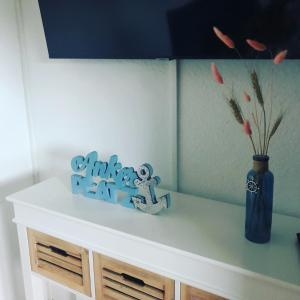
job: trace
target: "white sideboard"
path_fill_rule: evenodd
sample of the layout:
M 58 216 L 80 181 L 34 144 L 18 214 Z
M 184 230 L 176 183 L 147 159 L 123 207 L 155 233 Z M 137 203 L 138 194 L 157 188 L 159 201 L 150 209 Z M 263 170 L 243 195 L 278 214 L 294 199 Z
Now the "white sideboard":
M 88 249 L 90 265 L 91 296 L 86 299 L 95 299 L 95 288 L 93 272 L 93 251 L 101 254 L 175 280 L 175 299 L 180 300 L 180 282 L 229 299 L 254 300 L 282 299 L 287 300 L 300 299 L 300 246 L 296 241 L 295 233 L 300 231 L 300 219 L 277 214 L 273 214 L 272 240 L 267 244 L 254 244 L 244 239 L 244 207 L 210 200 L 178 193 L 172 193 L 172 207 L 156 216 L 145 214 L 139 211 L 97 200 L 89 199 L 71 193 L 70 180 L 52 178 L 7 197 L 8 201 L 13 203 L 15 214 L 14 221 L 17 225 L 21 252 L 22 263 L 27 300 L 46 300 L 44 280 L 48 280 L 32 271 L 30 264 L 27 230 L 29 228 L 58 238 Z M 75 294 L 79 292 L 71 290 Z

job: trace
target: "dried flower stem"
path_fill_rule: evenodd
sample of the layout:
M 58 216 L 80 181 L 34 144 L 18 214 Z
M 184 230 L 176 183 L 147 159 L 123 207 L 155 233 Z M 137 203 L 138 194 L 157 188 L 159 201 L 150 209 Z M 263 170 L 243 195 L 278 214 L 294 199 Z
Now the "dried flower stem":
M 243 112 L 237 100 L 234 96 L 226 97 L 228 103 L 234 117 L 239 124 L 243 125 L 245 134 L 249 136 L 253 149 L 255 154 L 267 155 L 271 138 L 273 137 L 281 123 L 284 114 L 281 112 L 275 121 L 272 127 L 271 126 L 272 121 L 273 105 L 272 86 L 273 88 L 273 69 L 272 67 L 271 78 L 269 85 L 270 89 L 269 88 L 270 93 L 267 95 L 267 99 L 270 99 L 270 103 L 265 103 L 262 90 L 256 70 L 252 67 L 250 68 L 247 62 L 244 63 L 249 73 L 253 90 L 256 96 L 254 103 L 254 112 L 247 111 L 249 115 L 251 114 L 257 131 L 257 135 L 252 132 L 249 120 L 245 119 Z M 228 47 L 234 50 L 241 59 L 243 59 L 239 51 L 235 46 L 235 44 L 231 38 L 221 32 L 218 28 L 214 27 L 213 29 L 217 37 Z M 266 45 L 255 40 L 247 39 L 246 41 L 255 51 L 263 51 L 268 50 L 272 59 L 273 56 L 271 51 L 267 49 Z M 277 54 L 273 60 L 273 64 L 279 64 L 286 58 L 287 50 L 282 50 Z M 223 81 L 220 75 L 216 76 L 217 70 L 212 70 L 215 78 L 218 83 L 223 84 Z M 250 95 L 247 94 L 246 99 L 247 103 L 251 100 Z M 254 140 L 257 139 L 258 134 L 258 139 L 257 148 Z M 256 103 L 256 100 L 259 104 L 261 109 L 259 110 Z M 267 115 L 266 109 L 270 108 Z
M 258 121 L 257 116 L 256 118 L 253 112 L 251 114 L 256 128 L 258 133 L 259 142 L 258 151 L 259 149 L 261 153 L 262 150 L 261 137 L 259 124 Z M 256 104 L 254 104 L 255 106 L 256 108 Z M 256 113 L 257 115 L 257 110 Z
M 259 148 L 261 154 L 262 152 L 262 148 L 261 135 L 260 124 L 260 120 L 258 118 L 258 114 L 256 102 L 254 100 L 254 106 L 256 118 L 255 117 L 256 121 L 256 125 L 258 133 L 259 143 Z M 254 118 L 254 113 L 253 116 Z
M 284 114 L 285 113 L 281 112 L 275 121 L 273 125 L 272 129 L 268 138 L 266 150 L 266 155 L 268 152 L 269 144 L 272 137 L 273 137 L 282 121 Z
M 243 59 L 243 57 L 238 49 L 238 48 L 235 47 L 233 50 L 235 50 L 235 51 L 237 54 L 239 58 L 239 59 L 244 60 L 244 66 L 245 64 L 246 69 L 250 72 L 250 68 L 247 62 L 248 61 Z
M 270 88 L 270 111 L 268 127 L 267 132 L 267 147 L 266 151 L 268 150 L 270 133 L 270 128 L 272 120 L 273 106 L 273 80 L 274 68 L 274 64 L 271 69 L 271 73 Z M 271 60 L 272 58 L 272 53 L 270 50 Z
M 255 156 L 257 153 L 256 148 L 252 137 L 251 134 L 249 137 L 251 141 L 254 152 Z
M 265 154 L 266 150 L 266 137 L 267 139 L 266 134 L 266 114 L 264 106 L 262 106 L 263 113 L 264 129 L 264 133 L 263 138 L 264 136 L 263 146 L 263 150 L 262 154 Z
M 261 88 L 257 74 L 255 70 L 253 70 L 250 75 L 253 89 L 256 95 L 257 100 L 260 105 L 262 109 L 264 126 L 263 127 L 263 146 L 261 150 L 261 154 L 264 154 L 266 150 L 266 138 L 267 140 L 266 133 L 267 128 L 266 121 L 266 113 L 265 109 L 263 96 Z

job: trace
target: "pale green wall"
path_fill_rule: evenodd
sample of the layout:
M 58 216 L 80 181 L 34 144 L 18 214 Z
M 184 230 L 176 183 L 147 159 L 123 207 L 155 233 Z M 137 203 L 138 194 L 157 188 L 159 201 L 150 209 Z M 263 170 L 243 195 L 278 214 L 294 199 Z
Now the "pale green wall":
M 210 61 L 192 60 L 190 61 L 181 61 L 179 85 L 180 89 L 180 100 L 179 109 L 180 113 L 179 136 L 179 186 L 181 191 L 211 198 L 235 203 L 244 204 L 245 194 L 245 176 L 252 163 L 252 155 L 249 142 L 242 132 L 238 124 L 233 120 L 228 107 L 222 97 L 221 91 L 212 79 L 210 72 Z M 300 83 L 300 61 L 285 61 L 282 65 L 276 66 L 274 76 L 274 102 L 283 102 L 284 106 L 288 108 L 288 112 L 271 145 L 270 154 L 270 168 L 273 172 L 275 177 L 275 193 L 274 200 L 275 210 L 292 215 L 300 216 Z M 249 84 L 246 70 L 244 65 L 245 61 L 237 60 L 233 61 L 216 61 L 223 75 L 230 88 L 232 80 L 239 95 Z M 257 67 L 261 75 L 262 80 L 265 84 L 269 78 L 271 62 L 256 62 Z

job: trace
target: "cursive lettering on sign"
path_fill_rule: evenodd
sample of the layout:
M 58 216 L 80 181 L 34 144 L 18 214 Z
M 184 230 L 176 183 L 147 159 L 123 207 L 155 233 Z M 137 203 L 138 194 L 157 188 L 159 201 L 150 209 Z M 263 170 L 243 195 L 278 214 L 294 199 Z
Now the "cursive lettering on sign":
M 153 170 L 150 164 L 144 164 L 136 171 L 131 167 L 123 167 L 119 161 L 117 155 L 112 155 L 107 162 L 99 160 L 97 152 L 93 151 L 86 155 L 85 157 L 80 155 L 73 158 L 71 162 L 72 170 L 76 173 L 71 176 L 72 193 L 77 194 L 82 194 L 87 197 L 97 199 L 101 199 L 113 203 L 118 203 L 118 192 L 122 192 L 122 195 L 126 195 L 121 199 L 121 205 L 130 208 L 137 208 L 149 213 L 155 214 L 164 208 L 169 208 L 171 201 L 170 194 L 157 198 L 155 194 L 155 187 L 159 184 L 160 180 L 159 176 L 152 177 Z

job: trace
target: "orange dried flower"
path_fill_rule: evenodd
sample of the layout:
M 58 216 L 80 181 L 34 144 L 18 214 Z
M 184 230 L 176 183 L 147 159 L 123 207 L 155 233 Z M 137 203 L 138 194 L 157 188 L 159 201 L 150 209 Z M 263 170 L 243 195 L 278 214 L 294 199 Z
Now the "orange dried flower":
M 211 71 L 213 76 L 215 80 L 218 84 L 223 84 L 224 82 L 222 77 L 215 63 L 211 63 Z
M 248 120 L 244 120 L 243 127 L 244 131 L 246 135 L 251 136 L 252 134 L 251 126 L 249 121 Z
M 249 45 L 254 49 L 257 51 L 265 51 L 267 49 L 266 45 L 255 40 L 250 39 L 246 39 L 246 41 L 248 44 Z
M 232 39 L 226 35 L 221 32 L 217 27 L 213 27 L 213 30 L 217 37 L 228 47 L 232 49 L 236 48 L 235 47 L 235 45 Z
M 284 51 L 280 51 L 275 57 L 273 61 L 274 63 L 275 64 L 280 64 L 286 57 L 288 51 L 286 50 L 282 50 Z
M 246 102 L 250 102 L 251 100 L 251 98 L 249 94 L 245 91 L 244 91 L 243 95 L 244 93 L 244 99 Z

